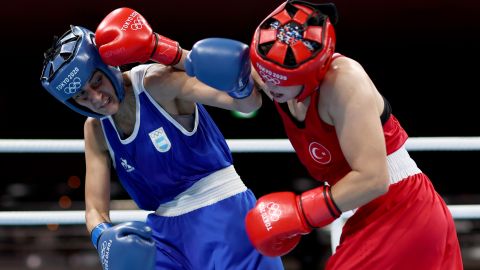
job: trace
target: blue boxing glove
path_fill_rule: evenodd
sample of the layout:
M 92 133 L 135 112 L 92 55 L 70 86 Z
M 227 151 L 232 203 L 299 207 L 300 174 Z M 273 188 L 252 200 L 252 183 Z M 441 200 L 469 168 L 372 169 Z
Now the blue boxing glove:
M 101 223 L 92 230 L 91 237 L 93 243 L 99 254 L 102 266 L 104 270 L 151 270 L 155 269 L 155 259 L 156 249 L 154 241 L 152 238 L 152 229 L 143 222 L 135 221 L 118 224 L 115 226 L 109 223 Z
M 200 81 L 209 86 L 228 93 L 232 97 L 238 99 L 249 97 L 254 85 L 251 76 L 251 64 L 249 56 L 249 48 L 246 44 L 233 40 L 221 38 L 209 38 L 196 42 L 188 54 L 184 64 L 186 72 L 191 77 L 195 76 Z

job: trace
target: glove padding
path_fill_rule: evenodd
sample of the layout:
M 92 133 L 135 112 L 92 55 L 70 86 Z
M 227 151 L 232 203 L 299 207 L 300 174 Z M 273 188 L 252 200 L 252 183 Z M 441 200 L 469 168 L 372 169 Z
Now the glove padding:
M 104 270 L 151 270 L 155 269 L 155 258 L 156 250 L 155 243 L 152 237 L 152 229 L 143 222 L 135 221 L 122 223 L 112 227 L 108 226 L 100 226 L 104 223 L 98 225 L 92 232 L 92 243 L 97 243 L 96 247 L 99 255 L 102 266 Z
M 245 220 L 247 234 L 254 247 L 262 254 L 266 256 L 282 256 L 294 249 L 299 242 L 302 235 L 310 233 L 313 228 L 325 226 L 334 221 L 341 213 L 337 206 L 333 202 L 328 186 L 323 186 L 306 192 L 298 196 L 291 192 L 279 192 L 266 195 L 260 198 L 254 208 L 248 212 Z M 335 208 L 332 213 L 330 206 Z
M 254 85 L 251 76 L 251 64 L 249 56 L 249 48 L 246 44 L 233 40 L 221 38 L 209 38 L 201 40 L 194 44 L 191 51 L 188 54 L 184 64 L 186 72 L 191 77 L 195 76 L 200 81 L 216 89 L 226 92 L 234 98 L 239 99 L 248 97 L 251 93 Z
M 95 41 L 102 59 L 107 64 L 113 66 L 118 66 L 138 62 L 143 63 L 149 60 L 152 60 L 165 65 L 174 65 L 178 63 L 181 58 L 182 50 L 177 42 L 153 32 L 152 29 L 144 17 L 135 10 L 128 8 L 118 8 L 107 15 L 98 26 L 95 35 Z

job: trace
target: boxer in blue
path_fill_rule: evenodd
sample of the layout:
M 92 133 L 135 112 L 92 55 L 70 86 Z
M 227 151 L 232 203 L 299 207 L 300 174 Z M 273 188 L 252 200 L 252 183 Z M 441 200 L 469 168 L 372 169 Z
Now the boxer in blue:
M 144 18 L 137 12 L 128 8 L 120 8 L 109 14 L 99 25 L 95 33 L 78 26 L 73 26 L 46 52 L 41 81 L 44 88 L 57 99 L 75 111 L 88 117 L 84 127 L 86 170 L 86 223 L 94 245 L 98 250 L 104 270 L 195 269 L 283 269 L 280 257 L 263 257 L 251 245 L 246 234 L 243 220 L 247 212 L 255 205 L 256 199 L 252 193 L 243 183 L 232 164 L 232 156 L 223 136 L 201 104 L 245 112 L 257 109 L 261 104 L 259 93 L 253 90 L 247 46 L 235 41 L 223 39 L 208 39 L 197 42 L 190 52 L 181 49 L 178 43 L 153 32 Z M 130 222 L 112 225 L 109 217 L 110 173 L 111 163 L 125 189 L 141 209 L 156 211 L 149 215 L 146 222 Z M 122 73 L 116 66 L 138 62 L 142 64 Z M 156 63 L 144 64 L 151 59 Z

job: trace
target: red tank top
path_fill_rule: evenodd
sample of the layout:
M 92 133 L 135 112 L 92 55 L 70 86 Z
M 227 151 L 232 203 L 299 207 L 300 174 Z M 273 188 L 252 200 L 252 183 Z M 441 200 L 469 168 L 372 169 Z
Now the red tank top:
M 315 91 L 311 96 L 311 101 L 307 110 L 306 117 L 303 123 L 303 127 L 298 127 L 290 115 L 285 112 L 277 102 L 274 103 L 282 119 L 287 135 L 297 154 L 301 162 L 307 169 L 313 178 L 320 181 L 327 181 L 331 186 L 352 170 L 351 169 L 341 150 L 334 126 L 328 124 L 320 119 L 317 106 L 319 97 L 319 91 Z M 384 135 L 386 144 L 387 154 L 394 152 L 402 146 L 409 137 L 398 121 L 392 114 L 390 116 L 383 126 Z

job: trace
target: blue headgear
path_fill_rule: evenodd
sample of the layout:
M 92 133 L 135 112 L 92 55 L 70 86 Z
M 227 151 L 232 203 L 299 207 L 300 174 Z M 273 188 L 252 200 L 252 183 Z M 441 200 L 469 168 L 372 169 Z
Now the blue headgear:
M 118 68 L 109 66 L 103 62 L 95 45 L 94 38 L 94 33 L 82 27 L 76 26 L 71 26 L 71 29 L 65 33 L 62 37 L 55 41 L 53 47 L 46 52 L 43 69 L 41 77 L 41 82 L 44 88 L 57 99 L 75 111 L 86 116 L 99 118 L 104 116 L 94 112 L 89 109 L 78 104 L 71 98 L 84 87 L 96 70 L 100 70 L 105 74 L 112 84 L 120 102 L 124 97 L 124 92 L 122 74 Z

